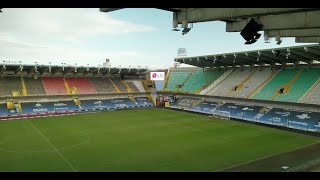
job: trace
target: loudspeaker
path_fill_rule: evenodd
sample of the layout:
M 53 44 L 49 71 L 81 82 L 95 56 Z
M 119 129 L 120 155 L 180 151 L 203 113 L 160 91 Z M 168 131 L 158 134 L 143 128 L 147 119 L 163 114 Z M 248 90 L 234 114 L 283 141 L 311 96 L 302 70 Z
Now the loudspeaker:
M 260 24 L 257 22 L 252 18 L 240 33 L 245 40 L 248 41 L 252 40 L 253 39 L 258 39 L 260 37 L 258 33 L 257 32 L 261 31 L 263 26 L 264 25 Z M 255 37 L 256 36 L 258 37 Z

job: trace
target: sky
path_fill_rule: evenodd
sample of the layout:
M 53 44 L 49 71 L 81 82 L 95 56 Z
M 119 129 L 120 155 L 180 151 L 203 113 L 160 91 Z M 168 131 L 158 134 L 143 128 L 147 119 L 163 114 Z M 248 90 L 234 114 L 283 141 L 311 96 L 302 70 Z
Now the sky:
M 242 37 L 239 32 L 230 33 L 226 32 L 226 23 L 218 21 L 198 23 L 194 23 L 190 32 L 184 36 L 180 32 L 172 31 L 172 12 L 151 8 L 128 8 L 107 13 L 100 12 L 98 8 L 74 8 L 70 9 L 46 8 L 20 8 L 18 9 L 4 8 L 0 14 L 0 62 L 7 61 L 22 61 L 23 64 L 50 64 L 61 65 L 61 63 L 80 66 L 101 66 L 105 59 L 109 59 L 112 67 L 135 67 L 139 66 L 151 69 L 159 69 L 172 67 L 179 48 L 186 48 L 188 56 L 195 56 L 224 53 L 299 45 L 304 44 L 294 42 L 294 38 L 285 38 L 281 44 L 277 46 L 275 40 L 271 38 L 271 43 L 264 43 L 263 36 L 255 43 L 251 45 L 244 45 L 245 40 Z

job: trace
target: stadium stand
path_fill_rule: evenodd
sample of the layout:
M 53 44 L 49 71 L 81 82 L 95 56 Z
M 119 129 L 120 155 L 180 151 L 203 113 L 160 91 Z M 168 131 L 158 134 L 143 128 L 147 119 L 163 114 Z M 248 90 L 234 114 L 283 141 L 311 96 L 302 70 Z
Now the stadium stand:
M 268 83 L 253 95 L 252 99 L 273 100 L 271 99 L 274 97 L 277 90 L 288 82 L 296 75 L 298 71 L 293 69 L 283 69 L 279 71 L 275 77 L 271 79 Z
M 76 89 L 79 94 L 96 94 L 96 91 L 90 81 L 87 78 L 81 77 L 72 78 L 74 77 L 67 77 L 69 78 L 65 78 L 71 90 Z
M 277 108 L 274 108 L 262 116 L 258 119 L 258 122 L 280 126 L 283 126 L 291 128 L 304 130 L 307 131 L 319 131 L 320 117 L 320 113 L 315 112 L 295 111 Z
M 88 111 L 88 110 L 109 109 L 127 108 L 144 107 L 153 106 L 152 102 L 146 97 L 138 97 L 136 98 L 132 98 L 133 100 L 129 98 L 117 98 L 113 99 L 95 100 L 81 100 L 81 105 L 77 105 L 74 101 L 67 100 L 55 101 L 47 102 L 49 101 L 29 102 L 21 102 L 21 111 L 14 108 L 10 110 L 8 109 L 6 104 L 0 103 L 0 118 L 6 118 L 12 116 L 29 116 L 45 114 L 45 115 L 55 113 L 66 113 L 66 112 L 70 113 L 79 111 L 83 110 Z
M 91 83 L 95 89 L 97 93 L 115 93 L 117 92 L 110 79 L 108 78 L 89 78 L 89 79 Z
M 152 102 L 147 98 L 145 97 L 137 97 L 138 98 L 135 98 L 137 103 L 139 103 L 137 104 L 144 107 L 147 106 L 153 106 Z
M 259 117 L 261 116 L 260 111 L 263 108 L 260 106 L 255 106 L 241 105 L 233 103 L 226 103 L 224 104 L 218 108 L 218 111 L 225 111 L 229 112 L 231 117 L 233 118 L 245 120 L 254 121 Z
M 224 72 L 219 78 L 214 81 L 206 88 L 201 91 L 200 94 L 204 95 L 211 91 L 214 88 L 219 84 L 233 72 L 234 70 L 233 68 L 229 68 L 231 69 L 224 70 Z
M 132 91 L 133 92 L 140 92 L 138 88 L 137 88 L 133 82 L 126 81 L 126 83 Z
M 205 101 L 203 102 L 202 102 L 191 109 L 191 111 L 203 113 L 208 114 L 212 114 L 216 109 L 218 105 L 216 102 L 209 102 Z
M 187 97 L 182 97 L 175 102 L 171 104 L 170 108 L 181 109 L 201 113 L 213 115 L 219 115 L 228 116 L 235 119 L 251 121 L 260 123 L 273 125 L 302 130 L 316 132 L 320 132 L 320 112 L 313 112 L 297 110 L 290 110 L 279 108 L 267 108 L 262 106 L 256 105 L 235 104 L 235 103 L 210 102 L 204 101 L 194 106 L 192 106 L 200 99 Z
M 247 78 L 253 73 L 253 70 L 250 68 L 239 68 L 234 71 L 219 84 L 214 88 L 207 93 L 208 95 L 221 96 L 227 96 L 233 89 Z
M 134 80 L 132 81 L 134 85 L 138 88 L 140 92 L 145 92 L 145 90 L 142 84 L 142 81 L 140 80 Z
M 190 109 L 188 110 L 192 109 L 199 100 L 200 99 L 195 98 L 191 98 L 183 97 L 179 99 L 176 102 L 172 103 L 170 107 L 172 108 L 183 109 Z
M 221 76 L 224 72 L 223 70 L 205 70 L 207 71 L 199 70 L 195 70 L 187 80 L 184 84 L 180 90 L 182 92 L 195 93 L 199 93 L 202 89 L 206 88 L 210 84 Z
M 179 91 L 179 90 L 183 85 L 183 84 L 191 75 L 192 71 L 187 72 L 185 71 L 175 71 L 171 70 L 170 73 L 169 78 L 167 84 L 165 88 L 165 91 Z
M 236 91 L 233 91 L 227 96 L 232 97 L 245 98 L 253 91 L 263 82 L 272 77 L 273 73 L 273 72 L 270 67 L 265 67 L 261 69 L 259 67 L 258 70 L 254 72 L 250 78 L 245 82 L 242 85 L 240 84 Z
M 320 73 L 319 68 L 301 68 L 297 70 L 291 68 L 289 69 L 284 69 L 279 72 L 276 76 L 259 91 L 253 96 L 253 99 L 275 100 L 279 101 L 294 102 L 298 102 L 301 97 L 305 94 L 320 77 Z M 281 93 L 280 90 L 281 88 L 283 88 Z
M 46 95 L 46 93 L 41 80 L 39 77 L 39 79 L 29 78 L 24 78 L 24 82 L 25 82 L 28 95 Z
M 112 77 L 111 79 L 116 86 L 120 91 L 120 92 L 124 93 L 128 92 L 127 89 L 126 85 L 122 83 L 121 79 L 119 78 L 121 77 Z
M 67 91 L 65 86 L 64 81 L 62 77 L 43 77 L 42 79 L 43 85 L 45 89 L 47 95 L 60 95 L 67 94 Z
M 278 101 L 297 102 L 312 86 L 320 77 L 320 69 L 318 68 L 304 68 L 302 72 L 298 78 L 289 86 L 287 87 L 289 88 L 287 93 L 281 94 L 278 95 L 277 100 Z
M 310 92 L 308 93 L 306 93 L 306 97 L 302 100 L 302 103 L 313 104 L 320 104 L 320 80 L 318 80 L 314 85 L 314 87 L 311 87 Z
M 0 95 L 3 96 L 22 96 L 22 89 L 21 78 L 11 77 L 4 77 L 0 78 Z M 12 93 L 15 92 L 17 93 Z
M 45 114 L 49 112 L 67 112 L 79 110 L 78 105 L 77 107 L 73 101 L 60 101 L 58 102 L 29 102 L 21 103 L 22 109 L 22 113 L 25 114 L 29 115 L 38 114 Z

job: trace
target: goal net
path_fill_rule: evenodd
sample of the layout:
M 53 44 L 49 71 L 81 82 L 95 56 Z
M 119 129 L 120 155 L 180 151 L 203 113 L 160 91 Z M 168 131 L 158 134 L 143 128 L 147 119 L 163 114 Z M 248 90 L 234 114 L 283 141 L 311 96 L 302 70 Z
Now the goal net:
M 208 116 L 211 117 L 222 119 L 225 119 L 230 120 L 231 116 L 230 112 L 226 111 L 223 111 L 215 110 L 210 112 L 212 113 Z

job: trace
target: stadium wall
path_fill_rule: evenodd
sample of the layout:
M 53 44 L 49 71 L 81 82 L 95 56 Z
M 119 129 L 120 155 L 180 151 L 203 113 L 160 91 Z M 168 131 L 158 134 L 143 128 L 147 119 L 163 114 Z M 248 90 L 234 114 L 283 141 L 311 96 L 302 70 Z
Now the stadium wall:
M 247 104 L 245 105 L 262 106 L 267 107 L 280 108 L 292 110 L 299 110 L 316 112 L 320 112 L 320 105 L 312 104 L 306 104 L 289 102 L 271 101 L 266 100 L 248 99 L 240 98 L 226 97 L 216 96 L 200 95 L 184 93 L 178 93 L 162 92 L 158 92 L 158 95 L 170 96 L 174 95 L 178 98 L 181 97 L 200 98 L 204 99 L 208 101 L 213 101 L 230 103 Z

